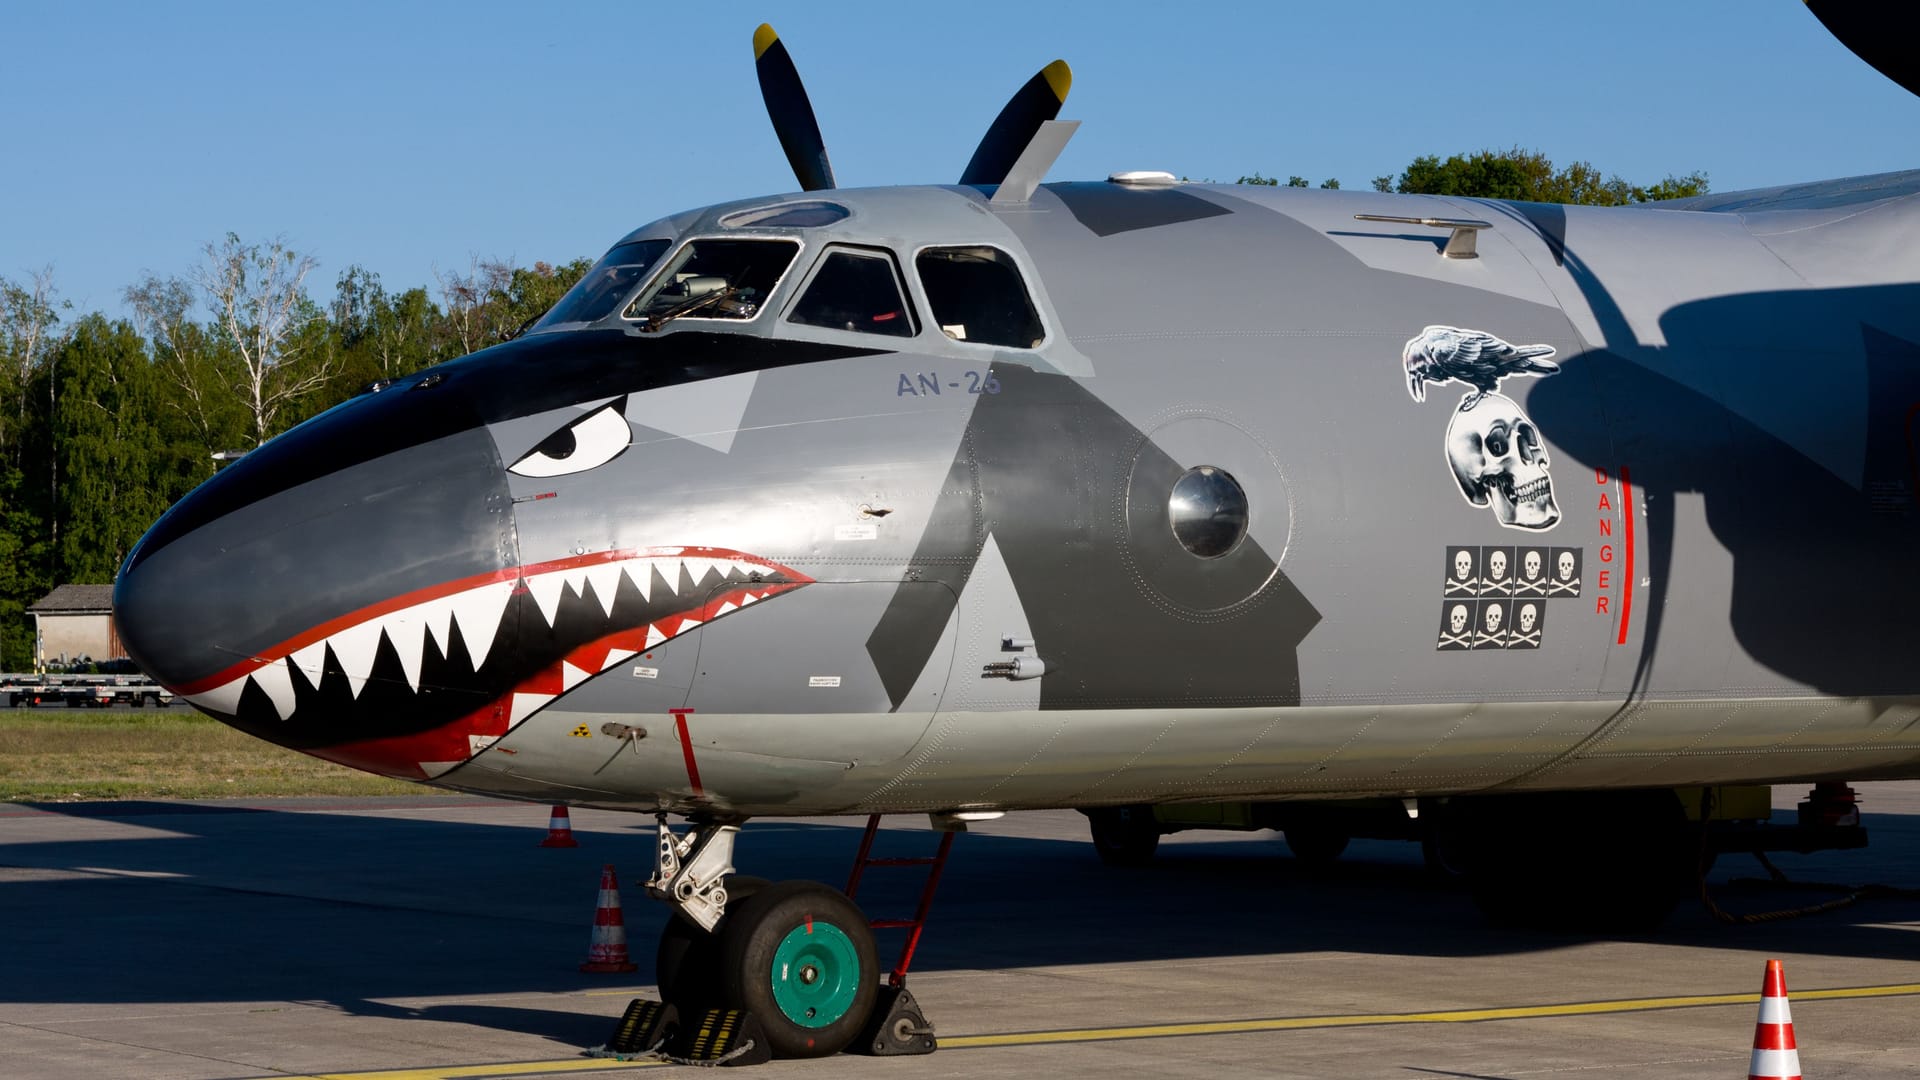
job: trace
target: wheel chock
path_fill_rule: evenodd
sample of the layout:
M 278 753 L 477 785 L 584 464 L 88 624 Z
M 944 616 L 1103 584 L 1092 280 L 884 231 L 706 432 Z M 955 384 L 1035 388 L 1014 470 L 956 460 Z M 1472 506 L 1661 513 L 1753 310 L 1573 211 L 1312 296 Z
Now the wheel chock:
M 631 1001 L 606 1045 L 606 1049 L 617 1054 L 638 1054 L 651 1052 L 672 1041 L 680 1026 L 678 1009 L 672 1004 L 637 998 Z
M 903 986 L 881 986 L 869 1023 L 847 1048 L 848 1052 L 876 1056 L 928 1055 L 938 1049 L 933 1027 L 927 1020 L 911 993 Z
M 677 1035 L 666 1047 L 668 1059 L 680 1063 L 713 1066 L 740 1066 L 763 1064 L 773 1059 L 771 1045 L 760 1023 L 748 1011 L 710 1008 L 691 1013 L 680 1025 Z

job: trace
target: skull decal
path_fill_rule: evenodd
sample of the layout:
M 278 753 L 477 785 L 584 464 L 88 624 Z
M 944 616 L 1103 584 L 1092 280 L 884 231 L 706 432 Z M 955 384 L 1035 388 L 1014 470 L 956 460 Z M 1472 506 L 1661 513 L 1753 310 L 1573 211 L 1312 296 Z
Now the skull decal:
M 1461 550 L 1455 553 L 1453 561 L 1454 573 L 1457 580 L 1464 581 L 1468 579 L 1472 566 L 1472 558 L 1469 552 L 1465 550 Z
M 1518 614 L 1518 622 L 1519 630 L 1523 633 L 1529 633 L 1533 630 L 1538 618 L 1536 606 L 1530 602 L 1522 606 Z
M 1542 556 L 1538 550 L 1527 550 L 1523 557 L 1523 570 L 1527 579 L 1531 581 L 1536 580 L 1540 577 L 1542 569 Z
M 1469 612 L 1465 605 L 1455 604 L 1449 613 L 1449 622 L 1452 633 L 1458 634 L 1465 630 L 1469 617 Z
M 1413 401 L 1425 402 L 1427 385 L 1457 382 L 1469 388 L 1459 401 L 1446 430 L 1445 453 L 1464 497 L 1473 507 L 1490 507 L 1502 527 L 1542 531 L 1556 526 L 1561 516 L 1552 495 L 1548 455 L 1539 431 L 1514 401 L 1498 392 L 1504 379 L 1549 377 L 1562 370 L 1551 358 L 1557 349 L 1544 343 L 1517 346 L 1483 331 L 1435 324 L 1408 341 L 1403 350 L 1401 374 L 1406 378 Z M 1490 578 L 1503 584 L 1507 579 L 1507 558 L 1502 556 L 1500 570 Z
M 1533 530 L 1551 529 L 1561 517 L 1553 496 L 1549 471 L 1550 459 L 1536 427 L 1512 400 L 1494 392 L 1468 399 L 1454 414 L 1446 433 L 1447 458 L 1464 497 L 1474 507 L 1491 507 L 1498 521 L 1505 527 Z
M 1503 616 L 1501 604 L 1488 604 L 1484 614 L 1484 621 L 1485 629 L 1488 634 L 1498 634 Z
M 1488 558 L 1490 577 L 1495 581 L 1500 581 L 1505 579 L 1508 563 L 1508 556 L 1504 550 L 1494 550 Z
M 1556 568 L 1559 579 L 1563 582 L 1570 581 L 1572 577 L 1574 568 L 1574 557 L 1570 551 L 1562 551 L 1558 556 Z

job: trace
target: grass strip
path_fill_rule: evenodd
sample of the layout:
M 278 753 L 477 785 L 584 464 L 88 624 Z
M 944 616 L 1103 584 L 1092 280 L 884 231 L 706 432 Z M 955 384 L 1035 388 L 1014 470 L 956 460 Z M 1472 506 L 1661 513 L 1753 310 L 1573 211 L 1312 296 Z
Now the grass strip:
M 0 802 L 258 796 L 424 794 L 436 789 L 361 772 L 267 743 L 197 713 L 177 711 L 0 710 Z

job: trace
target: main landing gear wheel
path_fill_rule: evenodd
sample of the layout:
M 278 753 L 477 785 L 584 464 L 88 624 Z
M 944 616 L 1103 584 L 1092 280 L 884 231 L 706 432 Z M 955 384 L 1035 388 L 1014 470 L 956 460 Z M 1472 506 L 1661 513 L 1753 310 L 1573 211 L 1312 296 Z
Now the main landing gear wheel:
M 727 1006 L 750 1011 L 765 1031 L 776 1058 L 824 1057 L 839 1052 L 858 1035 L 873 1011 L 878 990 L 878 963 L 874 939 L 865 915 L 839 891 L 810 881 L 787 881 L 771 885 L 730 910 L 719 935 L 721 989 Z

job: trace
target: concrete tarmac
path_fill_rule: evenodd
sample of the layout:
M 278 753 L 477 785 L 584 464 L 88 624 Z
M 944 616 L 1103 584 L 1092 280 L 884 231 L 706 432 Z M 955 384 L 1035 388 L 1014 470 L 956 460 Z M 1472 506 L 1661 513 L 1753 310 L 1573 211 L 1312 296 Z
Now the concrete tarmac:
M 1656 938 L 1598 940 L 1487 928 L 1462 892 L 1427 879 L 1413 844 L 1359 842 L 1328 872 L 1304 873 L 1272 833 L 1171 836 L 1152 867 L 1122 871 L 1098 863 L 1078 813 L 1015 814 L 959 838 L 910 982 L 946 1045 L 932 1057 L 778 1062 L 757 1070 L 767 1077 L 1119 1076 L 1484 1078 L 1580 1075 L 1683 1078 L 1744 1076 L 1765 958 L 1784 958 L 1804 1072 L 1822 1080 L 1920 1076 L 1920 901 L 1875 898 L 1825 915 L 1755 926 L 1727 927 L 1688 903 Z M 665 916 L 637 887 L 651 868 L 651 821 L 617 813 L 574 812 L 578 849 L 543 849 L 546 807 L 469 799 L 428 798 L 0 805 L 0 1075 L 13 1080 L 166 1080 L 355 1074 L 399 1078 L 637 1074 L 642 1067 L 579 1056 L 606 1039 L 629 997 L 650 993 L 653 940 Z M 1873 844 L 1867 851 L 1776 859 L 1795 878 L 1920 887 L 1920 784 L 1861 784 Z M 742 873 L 843 883 L 861 823 L 849 819 L 751 822 L 736 851 Z M 636 975 L 581 975 L 602 863 L 618 866 Z M 1753 912 L 1822 898 L 1735 885 L 1758 870 L 1748 857 L 1723 857 L 1712 878 L 1724 907 Z M 917 871 L 874 869 L 860 899 L 871 915 L 905 914 Z M 930 853 L 937 840 L 922 818 L 899 817 L 881 840 L 888 854 Z M 882 962 L 892 961 L 898 937 L 882 934 Z M 1777 791 L 1788 812 L 1800 790 Z

